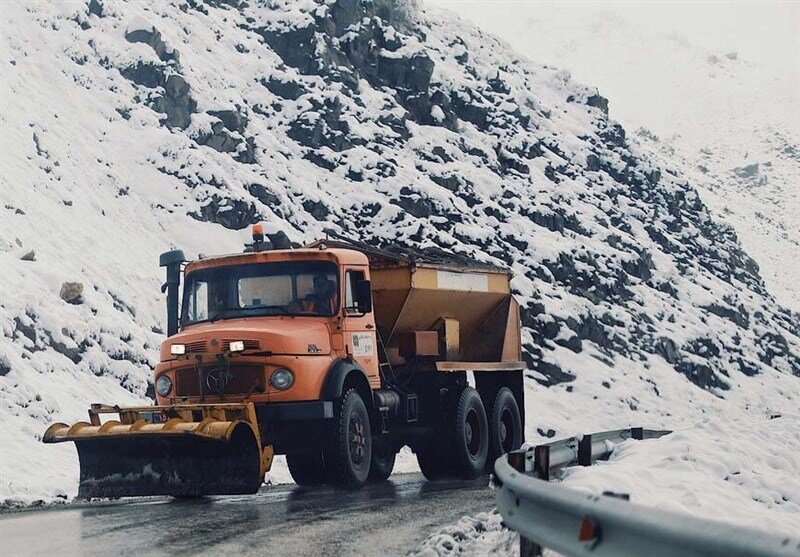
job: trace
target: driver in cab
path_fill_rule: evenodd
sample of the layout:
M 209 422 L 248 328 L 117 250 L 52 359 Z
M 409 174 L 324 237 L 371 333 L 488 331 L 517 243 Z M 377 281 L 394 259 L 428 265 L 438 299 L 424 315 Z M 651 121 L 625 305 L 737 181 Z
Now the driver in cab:
M 328 280 L 326 276 L 322 274 L 314 275 L 313 282 L 313 292 L 305 297 L 300 303 L 300 312 L 307 313 L 330 316 L 334 314 L 339 302 L 339 298 L 335 282 Z

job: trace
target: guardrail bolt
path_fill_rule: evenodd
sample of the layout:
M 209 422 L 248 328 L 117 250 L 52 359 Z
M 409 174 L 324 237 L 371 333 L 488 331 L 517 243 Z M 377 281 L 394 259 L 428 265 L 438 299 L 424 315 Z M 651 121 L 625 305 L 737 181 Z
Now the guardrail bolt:
M 601 494 L 604 496 L 615 498 L 627 501 L 630 501 L 630 494 L 624 493 L 619 493 L 611 491 L 605 491 Z

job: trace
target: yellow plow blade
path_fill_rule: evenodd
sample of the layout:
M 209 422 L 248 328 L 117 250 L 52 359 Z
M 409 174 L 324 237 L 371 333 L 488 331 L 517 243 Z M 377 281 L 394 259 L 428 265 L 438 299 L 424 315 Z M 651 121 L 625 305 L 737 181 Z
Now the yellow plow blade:
M 90 422 L 79 422 L 71 426 L 61 423 L 52 424 L 42 437 L 45 443 L 72 441 L 76 444 L 80 462 L 79 498 L 140 496 L 153 495 L 191 496 L 255 493 L 259 489 L 264 475 L 271 465 L 272 446 L 262 449 L 254 408 L 249 404 L 188 405 L 160 407 L 123 408 L 95 405 L 89 410 Z M 100 414 L 117 413 L 121 420 L 111 420 L 101 423 Z

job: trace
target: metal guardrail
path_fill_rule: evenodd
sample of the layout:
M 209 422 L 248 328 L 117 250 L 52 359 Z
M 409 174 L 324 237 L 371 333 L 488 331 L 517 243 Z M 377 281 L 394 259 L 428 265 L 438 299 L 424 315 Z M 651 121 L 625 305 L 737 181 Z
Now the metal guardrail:
M 522 556 L 540 555 L 542 547 L 550 548 L 570 557 L 800 557 L 800 539 L 782 536 L 628 502 L 626 496 L 610 493 L 599 496 L 588 494 L 546 481 L 553 471 L 571 464 L 587 464 L 610 455 L 614 443 L 629 439 L 645 439 L 663 436 L 669 432 L 634 428 L 600 433 L 562 440 L 501 456 L 495 463 L 496 502 L 505 525 L 521 534 L 520 548 Z

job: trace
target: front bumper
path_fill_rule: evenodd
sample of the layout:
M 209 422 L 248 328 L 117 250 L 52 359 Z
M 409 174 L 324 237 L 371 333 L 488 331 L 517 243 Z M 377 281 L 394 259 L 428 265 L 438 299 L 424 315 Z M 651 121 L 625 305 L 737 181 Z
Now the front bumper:
M 256 405 L 256 411 L 260 422 L 270 424 L 276 422 L 299 421 L 321 420 L 333 418 L 333 402 L 329 401 L 311 401 L 305 402 L 271 403 Z

